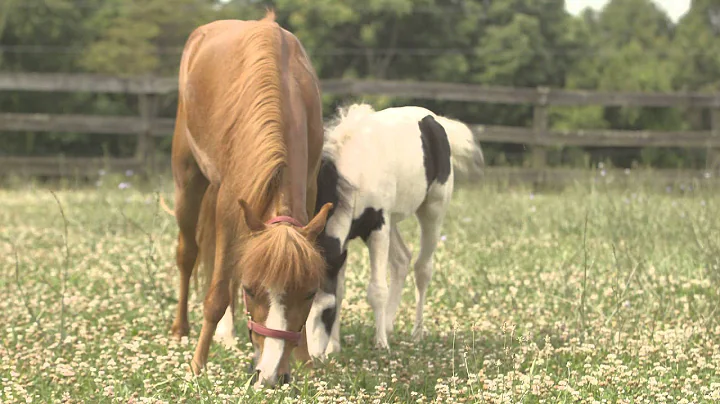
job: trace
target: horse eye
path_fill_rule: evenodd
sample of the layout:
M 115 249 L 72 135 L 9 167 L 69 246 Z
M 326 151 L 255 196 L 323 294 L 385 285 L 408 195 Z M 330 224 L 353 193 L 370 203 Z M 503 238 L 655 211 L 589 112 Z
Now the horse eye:
M 310 300 L 314 298 L 316 294 L 316 291 L 314 291 L 312 292 L 306 296 L 306 300 Z
M 246 295 L 252 298 L 256 297 L 255 296 L 254 294 L 248 287 L 244 286 L 243 286 L 244 292 L 245 290 Z

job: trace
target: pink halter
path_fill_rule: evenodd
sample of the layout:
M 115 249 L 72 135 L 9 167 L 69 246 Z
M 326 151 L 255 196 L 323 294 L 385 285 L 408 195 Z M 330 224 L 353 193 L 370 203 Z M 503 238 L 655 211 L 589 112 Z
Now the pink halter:
M 290 216 L 277 216 L 267 221 L 266 224 L 270 224 L 283 223 L 288 223 L 296 227 L 302 227 L 302 224 L 298 221 Z
M 285 340 L 296 343 L 299 343 L 302 337 L 302 328 L 300 332 L 289 331 L 270 329 L 259 323 L 253 321 L 249 312 L 245 291 L 243 289 L 243 301 L 245 308 L 245 314 L 247 315 L 248 319 L 247 325 L 249 330 L 266 337 Z M 289 216 L 277 216 L 267 221 L 266 224 L 287 223 L 296 227 L 302 227 L 301 223 L 295 219 Z

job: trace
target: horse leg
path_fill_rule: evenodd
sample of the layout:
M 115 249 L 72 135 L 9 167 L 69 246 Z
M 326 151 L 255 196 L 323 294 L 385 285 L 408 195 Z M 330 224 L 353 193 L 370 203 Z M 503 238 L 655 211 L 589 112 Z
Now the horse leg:
M 399 308 L 406 278 L 409 271 L 409 266 L 412 254 L 404 242 L 397 226 L 397 221 L 393 221 L 391 228 L 389 260 L 391 269 L 390 274 L 390 285 L 388 303 L 386 310 L 386 318 L 385 327 L 388 334 L 392 333 L 394 326 L 394 321 Z
M 231 291 L 234 258 L 231 253 L 232 243 L 232 225 L 226 223 L 226 215 L 220 215 L 216 220 L 216 247 L 214 259 L 214 269 L 211 282 L 203 305 L 203 313 L 204 321 L 191 364 L 191 369 L 197 375 L 206 366 L 210 345 L 218 323 L 226 312 L 231 300 Z M 233 202 L 232 195 L 225 195 L 221 186 L 218 196 L 218 207 L 230 207 Z
M 214 271 L 215 247 L 215 213 L 217 202 L 217 185 L 210 184 L 207 188 L 202 201 L 198 223 L 197 243 L 200 245 L 200 254 L 203 265 L 203 272 L 212 276 Z M 231 298 L 231 302 L 220 322 L 214 335 L 214 339 L 222 344 L 228 349 L 234 344 L 235 332 L 233 323 L 234 315 L 235 301 Z M 235 295 L 231 284 L 231 295 Z
M 227 348 L 231 348 L 235 343 L 235 337 L 236 335 L 234 325 L 234 314 L 236 302 L 233 283 L 231 279 L 230 284 L 230 296 L 231 294 L 230 302 L 218 324 L 214 336 L 214 340 L 220 343 Z
M 370 283 L 367 292 L 368 300 L 375 314 L 375 326 L 376 330 L 375 345 L 380 348 L 389 349 L 385 324 L 386 324 L 386 308 L 388 297 L 387 272 L 390 238 L 390 227 L 387 214 L 383 221 L 384 225 L 371 233 L 367 241 L 367 244 L 370 251 L 371 275 Z
M 427 288 L 432 276 L 433 268 L 433 255 L 439 239 L 446 206 L 442 200 L 438 201 L 426 200 L 417 213 L 421 230 L 421 245 L 419 255 L 414 265 L 414 270 L 416 286 L 416 311 L 415 322 L 412 334 L 414 340 L 420 340 L 423 336 L 423 311 Z
M 188 302 L 189 284 L 198 254 L 198 246 L 196 240 L 196 228 L 203 196 L 208 183 L 198 169 L 190 174 L 188 180 L 184 185 L 176 185 L 175 196 L 175 214 L 179 229 L 178 242 L 176 253 L 176 261 L 180 273 L 179 290 L 179 299 L 175 318 L 171 330 L 173 335 L 177 337 L 187 336 L 189 332 L 188 313 Z

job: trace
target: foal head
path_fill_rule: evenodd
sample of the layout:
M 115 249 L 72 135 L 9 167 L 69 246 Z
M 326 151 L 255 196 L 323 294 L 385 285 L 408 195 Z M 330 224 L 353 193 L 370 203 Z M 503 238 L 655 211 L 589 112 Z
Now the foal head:
M 292 218 L 282 217 L 263 223 L 244 200 L 239 200 L 246 224 L 250 231 L 250 235 L 243 249 L 240 265 L 241 270 L 240 279 L 248 321 L 249 335 L 255 349 L 255 367 L 258 377 L 256 388 L 262 384 L 271 386 L 279 382 L 287 382 L 290 378 L 290 354 L 299 341 L 316 292 L 325 277 L 325 263 L 315 244 L 316 238 L 323 230 L 331 204 L 327 203 L 304 228 Z

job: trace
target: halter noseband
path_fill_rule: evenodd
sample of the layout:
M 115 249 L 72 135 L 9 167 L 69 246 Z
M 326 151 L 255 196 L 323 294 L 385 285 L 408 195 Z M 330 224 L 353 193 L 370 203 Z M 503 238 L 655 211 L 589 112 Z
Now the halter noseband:
M 253 321 L 248 309 L 246 294 L 243 289 L 243 300 L 245 312 L 248 318 L 247 326 L 250 331 L 265 337 L 280 339 L 289 341 L 297 344 L 302 339 L 302 328 L 300 332 L 271 329 L 257 322 Z M 266 224 L 287 223 L 296 227 L 302 227 L 301 223 L 295 219 L 289 216 L 277 216 L 267 221 Z

